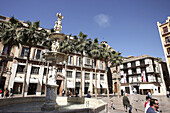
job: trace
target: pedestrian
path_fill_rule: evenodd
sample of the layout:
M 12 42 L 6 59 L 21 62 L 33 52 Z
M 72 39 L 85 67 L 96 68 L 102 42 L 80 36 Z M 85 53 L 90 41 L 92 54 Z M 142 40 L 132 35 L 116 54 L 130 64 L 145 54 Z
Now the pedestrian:
M 131 113 L 132 109 L 132 105 L 131 107 L 130 102 L 127 96 L 129 95 L 126 93 L 125 94 L 123 97 L 123 103 L 125 112 L 127 112 L 128 107 L 129 109 L 129 113 Z
M 0 91 L 0 98 L 2 98 L 2 93 L 3 93 L 1 88 Z
M 91 98 L 90 90 L 87 95 L 87 98 Z
M 147 91 L 147 95 L 150 99 L 151 97 L 152 99 L 150 91 L 148 89 Z
M 67 93 L 66 95 L 68 98 L 70 94 L 68 90 L 67 89 Z
M 150 106 L 150 99 L 147 95 L 146 97 L 146 101 L 144 106 L 145 110 L 145 113 L 146 113 L 147 110 Z
M 70 92 L 70 96 L 73 97 L 73 94 L 71 90 Z
M 121 96 L 123 96 L 124 91 L 122 89 L 121 92 Z
M 150 102 L 150 106 L 147 110 L 146 113 L 159 113 L 158 110 L 159 108 L 159 104 L 157 99 L 151 99 Z
M 9 90 L 6 88 L 4 92 L 4 96 L 6 99 L 9 95 Z
M 78 91 L 77 90 L 75 91 L 76 97 L 78 97 Z
M 115 109 L 115 105 L 114 104 L 112 99 L 110 104 L 112 109 L 114 110 Z
M 13 90 L 14 89 L 10 88 L 10 97 L 14 96 L 13 95 Z
M 169 99 L 170 95 L 170 92 L 168 90 L 167 92 L 167 96 Z
M 62 91 L 62 96 L 64 96 L 65 92 L 64 88 Z

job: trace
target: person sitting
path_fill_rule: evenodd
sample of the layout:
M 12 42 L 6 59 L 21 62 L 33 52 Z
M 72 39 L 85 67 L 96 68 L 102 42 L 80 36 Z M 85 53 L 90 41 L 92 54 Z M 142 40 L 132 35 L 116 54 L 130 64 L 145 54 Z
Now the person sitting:
M 115 106 L 112 99 L 111 102 L 111 107 L 114 111 L 115 108 Z
M 87 98 L 91 98 L 90 90 L 87 95 Z
M 9 95 L 9 90 L 6 88 L 4 92 L 4 96 L 6 99 Z

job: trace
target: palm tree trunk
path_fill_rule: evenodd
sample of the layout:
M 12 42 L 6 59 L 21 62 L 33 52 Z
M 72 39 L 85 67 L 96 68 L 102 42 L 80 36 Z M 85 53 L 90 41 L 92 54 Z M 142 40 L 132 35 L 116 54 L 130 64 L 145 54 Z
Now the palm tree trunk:
M 97 98 L 97 77 L 96 70 L 97 70 L 95 65 L 95 98 Z
M 105 70 L 106 78 L 107 90 L 107 97 L 109 97 L 109 88 L 108 85 L 109 87 L 108 82 L 108 75 L 107 77 L 108 67 L 107 62 L 105 60 L 106 66 L 106 72 Z
M 2 81 L 1 82 L 4 71 L 4 64 L 5 66 L 4 62 L 5 63 L 4 61 L 1 67 L 1 71 L 0 78 L 0 85 L 1 85 L 1 83 Z M 1 86 L 0 87 L 1 88 L 3 87 Z
M 83 52 L 81 55 L 81 74 L 80 87 L 80 97 L 82 97 L 82 81 L 83 69 Z
M 7 47 L 7 55 L 2 65 L 2 67 L 1 66 L 0 83 L 2 82 L 1 80 L 2 80 L 2 77 L 4 72 L 4 69 L 6 66 L 7 65 L 8 57 L 10 53 L 10 49 L 9 48 L 10 48 L 10 46 Z M 0 84 L 1 85 L 1 84 Z M 1 86 L 0 87 L 1 87 Z
M 67 95 L 67 61 L 65 61 L 65 91 Z
M 116 76 L 117 82 L 117 86 L 118 98 L 120 98 L 120 90 L 121 92 L 120 87 L 120 82 L 118 78 L 118 66 L 116 64 Z
M 49 65 L 49 61 L 47 61 L 47 65 L 46 76 L 46 85 L 48 84 L 48 75 Z M 47 92 L 47 86 L 46 86 L 45 87 L 45 96 Z

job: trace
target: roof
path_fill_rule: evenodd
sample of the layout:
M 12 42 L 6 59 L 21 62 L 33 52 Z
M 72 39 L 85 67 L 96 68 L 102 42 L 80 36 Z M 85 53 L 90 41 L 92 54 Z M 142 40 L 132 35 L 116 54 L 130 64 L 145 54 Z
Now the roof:
M 147 55 L 140 55 L 142 56 L 138 56 L 134 57 L 136 56 L 132 56 L 126 57 L 123 61 L 123 63 L 128 62 L 139 60 L 141 59 L 152 58 L 156 59 L 157 58 Z

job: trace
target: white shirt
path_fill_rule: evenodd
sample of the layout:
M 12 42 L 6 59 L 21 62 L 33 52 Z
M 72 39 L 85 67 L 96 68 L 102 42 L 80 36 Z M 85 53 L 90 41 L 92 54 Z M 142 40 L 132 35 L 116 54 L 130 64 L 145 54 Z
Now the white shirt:
M 146 105 L 145 109 L 145 113 L 146 113 L 147 109 L 150 107 L 150 103 L 149 101 Z

